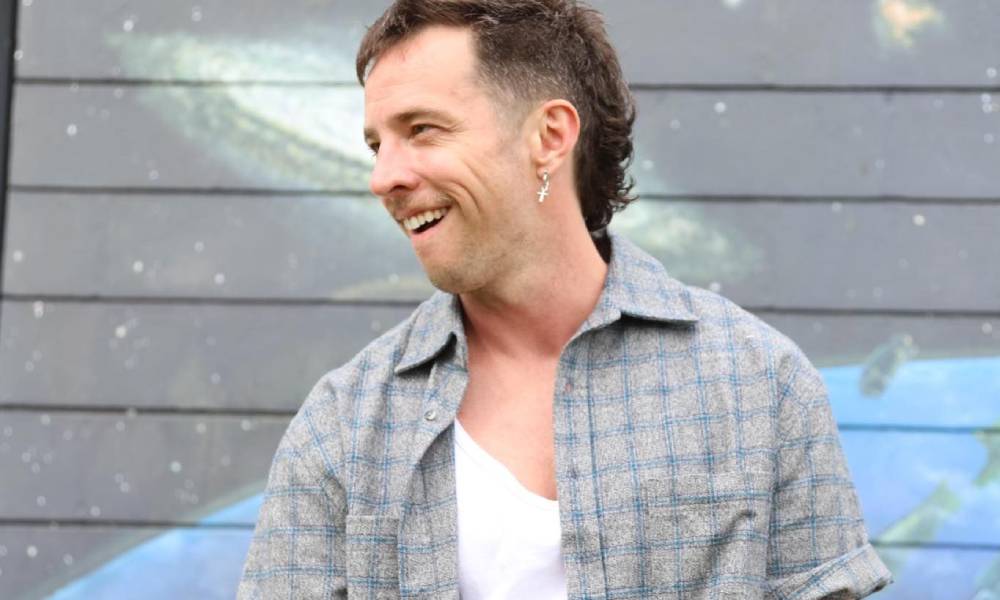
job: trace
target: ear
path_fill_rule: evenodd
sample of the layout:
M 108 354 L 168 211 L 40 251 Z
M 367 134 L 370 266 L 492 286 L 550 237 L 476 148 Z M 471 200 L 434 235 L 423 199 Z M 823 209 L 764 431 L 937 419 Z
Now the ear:
M 563 99 L 554 99 L 546 102 L 535 111 L 535 124 L 531 137 L 531 157 L 533 165 L 539 173 L 546 171 L 553 173 L 562 165 L 571 158 L 580 134 L 580 119 L 577 111 L 571 103 Z

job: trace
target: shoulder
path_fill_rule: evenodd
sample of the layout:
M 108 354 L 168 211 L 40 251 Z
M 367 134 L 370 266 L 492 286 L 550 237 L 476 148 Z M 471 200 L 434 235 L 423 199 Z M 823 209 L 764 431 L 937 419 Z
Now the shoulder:
M 812 387 L 823 384 L 821 377 L 800 346 L 787 335 L 730 299 L 718 293 L 674 280 L 676 285 L 682 286 L 692 312 L 699 317 L 695 327 L 699 346 L 705 350 L 720 352 L 729 356 L 740 372 L 764 372 L 781 386 Z
M 419 305 L 408 317 L 369 343 L 347 362 L 324 373 L 314 384 L 290 423 L 281 442 L 282 446 L 298 449 L 329 447 L 331 440 L 360 419 L 370 418 L 383 410 L 381 405 L 397 379 L 395 368 L 401 361 L 418 320 L 425 317 L 430 299 Z M 339 454 L 337 447 L 330 447 L 328 454 Z

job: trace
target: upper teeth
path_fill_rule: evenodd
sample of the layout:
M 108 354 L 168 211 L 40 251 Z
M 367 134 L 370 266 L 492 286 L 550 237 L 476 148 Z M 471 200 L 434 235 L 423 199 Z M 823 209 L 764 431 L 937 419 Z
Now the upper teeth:
M 411 231 L 416 229 L 424 224 L 441 218 L 444 216 L 448 209 L 438 209 L 424 212 L 409 218 L 402 220 L 406 228 Z

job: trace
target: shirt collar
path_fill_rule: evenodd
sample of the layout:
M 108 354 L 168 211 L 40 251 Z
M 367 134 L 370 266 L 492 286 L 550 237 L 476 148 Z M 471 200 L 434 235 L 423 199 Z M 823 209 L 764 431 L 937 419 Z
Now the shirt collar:
M 638 319 L 668 323 L 694 323 L 700 319 L 693 311 L 690 293 L 684 284 L 670 277 L 661 263 L 622 236 L 609 232 L 611 255 L 604 286 L 594 310 L 574 336 L 614 323 L 624 315 Z M 420 306 L 413 318 L 401 358 L 394 372 L 398 374 L 425 363 L 434 358 L 446 347 L 453 337 L 465 347 L 464 329 L 459 298 L 452 294 L 438 291 Z

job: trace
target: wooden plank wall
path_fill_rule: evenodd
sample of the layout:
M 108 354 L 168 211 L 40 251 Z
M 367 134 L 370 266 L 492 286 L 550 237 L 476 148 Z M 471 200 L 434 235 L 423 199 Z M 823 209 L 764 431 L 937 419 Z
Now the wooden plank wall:
M 153 0 L 20 0 L 17 23 L 13 84 L 3 236 L 0 364 L 0 597 L 85 594 L 97 573 L 113 579 L 115 558 L 133 557 L 129 572 L 163 576 L 162 595 L 231 597 L 253 524 L 253 513 L 225 511 L 261 491 L 278 438 L 313 382 L 404 316 L 431 291 L 406 243 L 365 190 L 370 159 L 361 141 L 362 95 L 353 80 L 353 56 L 361 34 L 387 2 L 315 0 L 158 2 Z M 882 597 L 969 597 L 1000 582 L 1000 276 L 997 272 L 1000 186 L 1000 3 L 959 0 L 709 0 L 601 0 L 593 4 L 604 12 L 640 106 L 633 173 L 644 198 L 615 219 L 615 227 L 661 259 L 675 277 L 729 296 L 787 333 L 824 369 L 870 528 L 899 579 Z M 142 564 L 136 550 L 178 532 L 205 557 L 188 579 Z M 857 378 L 874 383 L 875 393 L 857 394 Z

